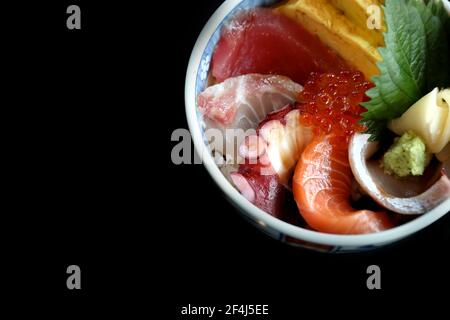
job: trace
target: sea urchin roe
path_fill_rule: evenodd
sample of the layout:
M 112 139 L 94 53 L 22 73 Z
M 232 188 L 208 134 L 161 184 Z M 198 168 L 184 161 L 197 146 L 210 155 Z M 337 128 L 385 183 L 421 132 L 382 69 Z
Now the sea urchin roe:
M 331 73 L 320 74 L 312 73 L 309 79 L 305 84 L 304 89 L 299 98 L 301 103 L 300 108 L 302 116 L 301 121 L 305 125 L 314 127 L 315 134 L 327 134 L 332 133 L 339 136 L 349 137 L 355 132 L 361 132 L 365 128 L 358 123 L 362 119 L 361 114 L 367 110 L 359 105 L 367 99 L 365 92 L 374 85 L 367 81 L 361 72 L 348 71 L 344 71 L 335 74 Z

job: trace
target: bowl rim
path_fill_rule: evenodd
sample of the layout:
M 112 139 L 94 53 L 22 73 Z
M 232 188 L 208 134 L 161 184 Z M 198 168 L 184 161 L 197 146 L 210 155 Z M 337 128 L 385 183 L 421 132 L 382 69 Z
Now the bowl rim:
M 186 75 L 185 90 L 185 110 L 189 129 L 191 133 L 195 151 L 210 175 L 226 196 L 240 208 L 243 214 L 247 215 L 254 220 L 277 231 L 294 238 L 323 245 L 360 247 L 361 246 L 373 246 L 400 240 L 426 227 L 446 215 L 450 210 L 450 199 L 448 199 L 432 210 L 404 224 L 382 232 L 359 235 L 346 235 L 330 234 L 309 230 L 293 225 L 274 217 L 255 206 L 241 195 L 224 176 L 215 162 L 207 146 L 205 145 L 197 112 L 195 91 L 198 71 L 203 54 L 211 37 L 226 17 L 243 0 L 226 0 L 215 12 L 210 18 L 199 35 L 190 57 Z

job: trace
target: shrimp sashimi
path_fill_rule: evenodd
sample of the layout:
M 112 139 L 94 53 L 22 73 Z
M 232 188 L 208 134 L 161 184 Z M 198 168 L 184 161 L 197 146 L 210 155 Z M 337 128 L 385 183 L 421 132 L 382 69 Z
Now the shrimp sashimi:
M 393 227 L 393 223 L 386 213 L 367 210 L 357 210 L 351 207 L 350 201 L 352 174 L 348 158 L 348 146 L 344 138 L 331 134 L 316 137 L 305 149 L 296 167 L 293 182 L 294 197 L 301 214 L 310 226 L 320 232 L 339 234 L 363 234 L 377 232 Z

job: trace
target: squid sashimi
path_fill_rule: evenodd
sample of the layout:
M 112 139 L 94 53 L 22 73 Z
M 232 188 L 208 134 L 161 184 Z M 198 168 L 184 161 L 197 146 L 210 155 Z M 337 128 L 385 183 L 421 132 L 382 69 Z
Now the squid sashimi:
M 310 226 L 320 232 L 340 234 L 363 234 L 377 232 L 391 228 L 395 225 L 386 213 L 367 210 L 357 210 L 351 207 L 350 200 L 352 174 L 348 158 L 348 147 L 341 137 L 332 134 L 314 138 L 304 151 L 296 167 L 293 180 L 293 187 L 294 197 L 301 214 Z
M 332 72 L 351 69 L 346 62 L 326 46 L 314 35 L 310 33 L 303 27 L 287 17 L 266 8 L 257 8 L 237 15 L 223 30 L 221 37 L 212 58 L 212 75 L 220 82 L 230 77 L 251 73 L 276 74 L 287 76 L 300 84 L 304 84 L 311 72 Z

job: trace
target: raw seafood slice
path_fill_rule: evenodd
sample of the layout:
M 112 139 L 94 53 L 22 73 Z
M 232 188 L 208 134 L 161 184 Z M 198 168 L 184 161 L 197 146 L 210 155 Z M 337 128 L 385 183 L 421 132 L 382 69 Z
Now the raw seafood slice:
M 231 179 L 237 188 L 245 198 L 262 210 L 276 217 L 282 217 L 283 214 L 282 209 L 286 194 L 286 190 L 280 182 L 278 177 L 271 167 L 262 161 L 259 161 L 255 164 L 248 163 L 240 165 L 238 172 L 231 174 Z M 265 174 L 261 174 L 261 172 L 265 172 Z
M 311 72 L 331 72 L 350 69 L 346 62 L 320 41 L 317 37 L 289 18 L 266 8 L 258 8 L 239 14 L 223 30 L 218 44 L 212 58 L 212 74 L 220 82 L 231 77 L 250 73 L 277 74 L 287 76 L 300 84 L 304 84 Z
M 389 210 L 402 214 L 424 214 L 450 198 L 450 181 L 445 172 L 445 164 L 439 163 L 437 165 L 432 163 L 423 175 L 419 177 L 399 178 L 385 174 L 378 161 L 370 158 L 379 150 L 379 143 L 369 141 L 370 134 L 355 134 L 351 139 L 349 147 L 349 155 L 350 165 L 355 177 L 363 189 L 378 203 Z
M 310 32 L 316 35 L 324 44 L 329 46 L 348 62 L 364 73 L 367 79 L 379 73 L 376 63 L 382 59 L 377 49 L 379 47 L 384 47 L 383 34 L 385 27 L 382 19 L 370 19 L 366 10 L 374 10 L 375 4 L 381 11 L 378 1 L 363 1 L 367 3 L 356 4 L 353 0 L 291 0 L 286 3 L 281 4 L 276 10 L 281 13 L 294 20 Z M 368 29 L 368 25 L 376 22 L 378 26 L 372 25 Z M 358 11 L 360 16 L 356 17 Z
M 240 148 L 240 155 L 245 159 L 251 160 L 258 157 L 265 156 L 272 169 L 278 176 L 282 184 L 288 187 L 289 182 L 296 164 L 306 146 L 312 140 L 312 129 L 301 124 L 301 119 L 300 110 L 296 109 L 291 105 L 289 105 L 277 112 L 271 114 L 262 122 L 258 128 L 258 134 L 254 136 L 250 136 L 246 138 Z
M 239 162 L 237 151 L 245 136 L 253 134 L 260 121 L 264 119 L 268 113 L 279 109 L 296 100 L 303 87 L 283 76 L 251 74 L 228 79 L 222 83 L 210 87 L 198 96 L 198 108 L 204 116 L 207 128 L 206 135 L 210 141 L 210 148 L 225 157 L 226 162 L 235 164 Z
M 300 124 L 300 111 L 290 104 L 284 108 L 268 115 L 258 128 L 257 135 L 248 136 L 242 144 L 239 151 L 245 162 L 239 166 L 238 172 L 231 174 L 231 179 L 242 195 L 261 209 L 277 217 L 282 216 L 281 203 L 285 198 L 292 172 L 304 148 L 312 138 L 312 130 Z
M 237 128 L 245 130 L 252 128 L 256 128 L 260 121 L 264 119 L 267 114 L 280 108 L 291 102 L 295 101 L 303 87 L 286 77 L 273 75 L 249 74 L 228 79 L 221 83 L 208 88 L 198 96 L 198 105 L 199 109 L 205 117 L 213 121 L 215 125 L 228 128 Z
M 293 181 L 293 188 L 294 196 L 301 214 L 310 226 L 321 232 L 340 234 L 362 234 L 376 232 L 391 228 L 394 224 L 385 212 L 375 212 L 368 210 L 356 210 L 350 206 L 350 199 L 352 176 L 348 158 L 347 143 L 343 143 L 341 137 L 334 135 L 317 137 L 306 147 L 296 168 Z

